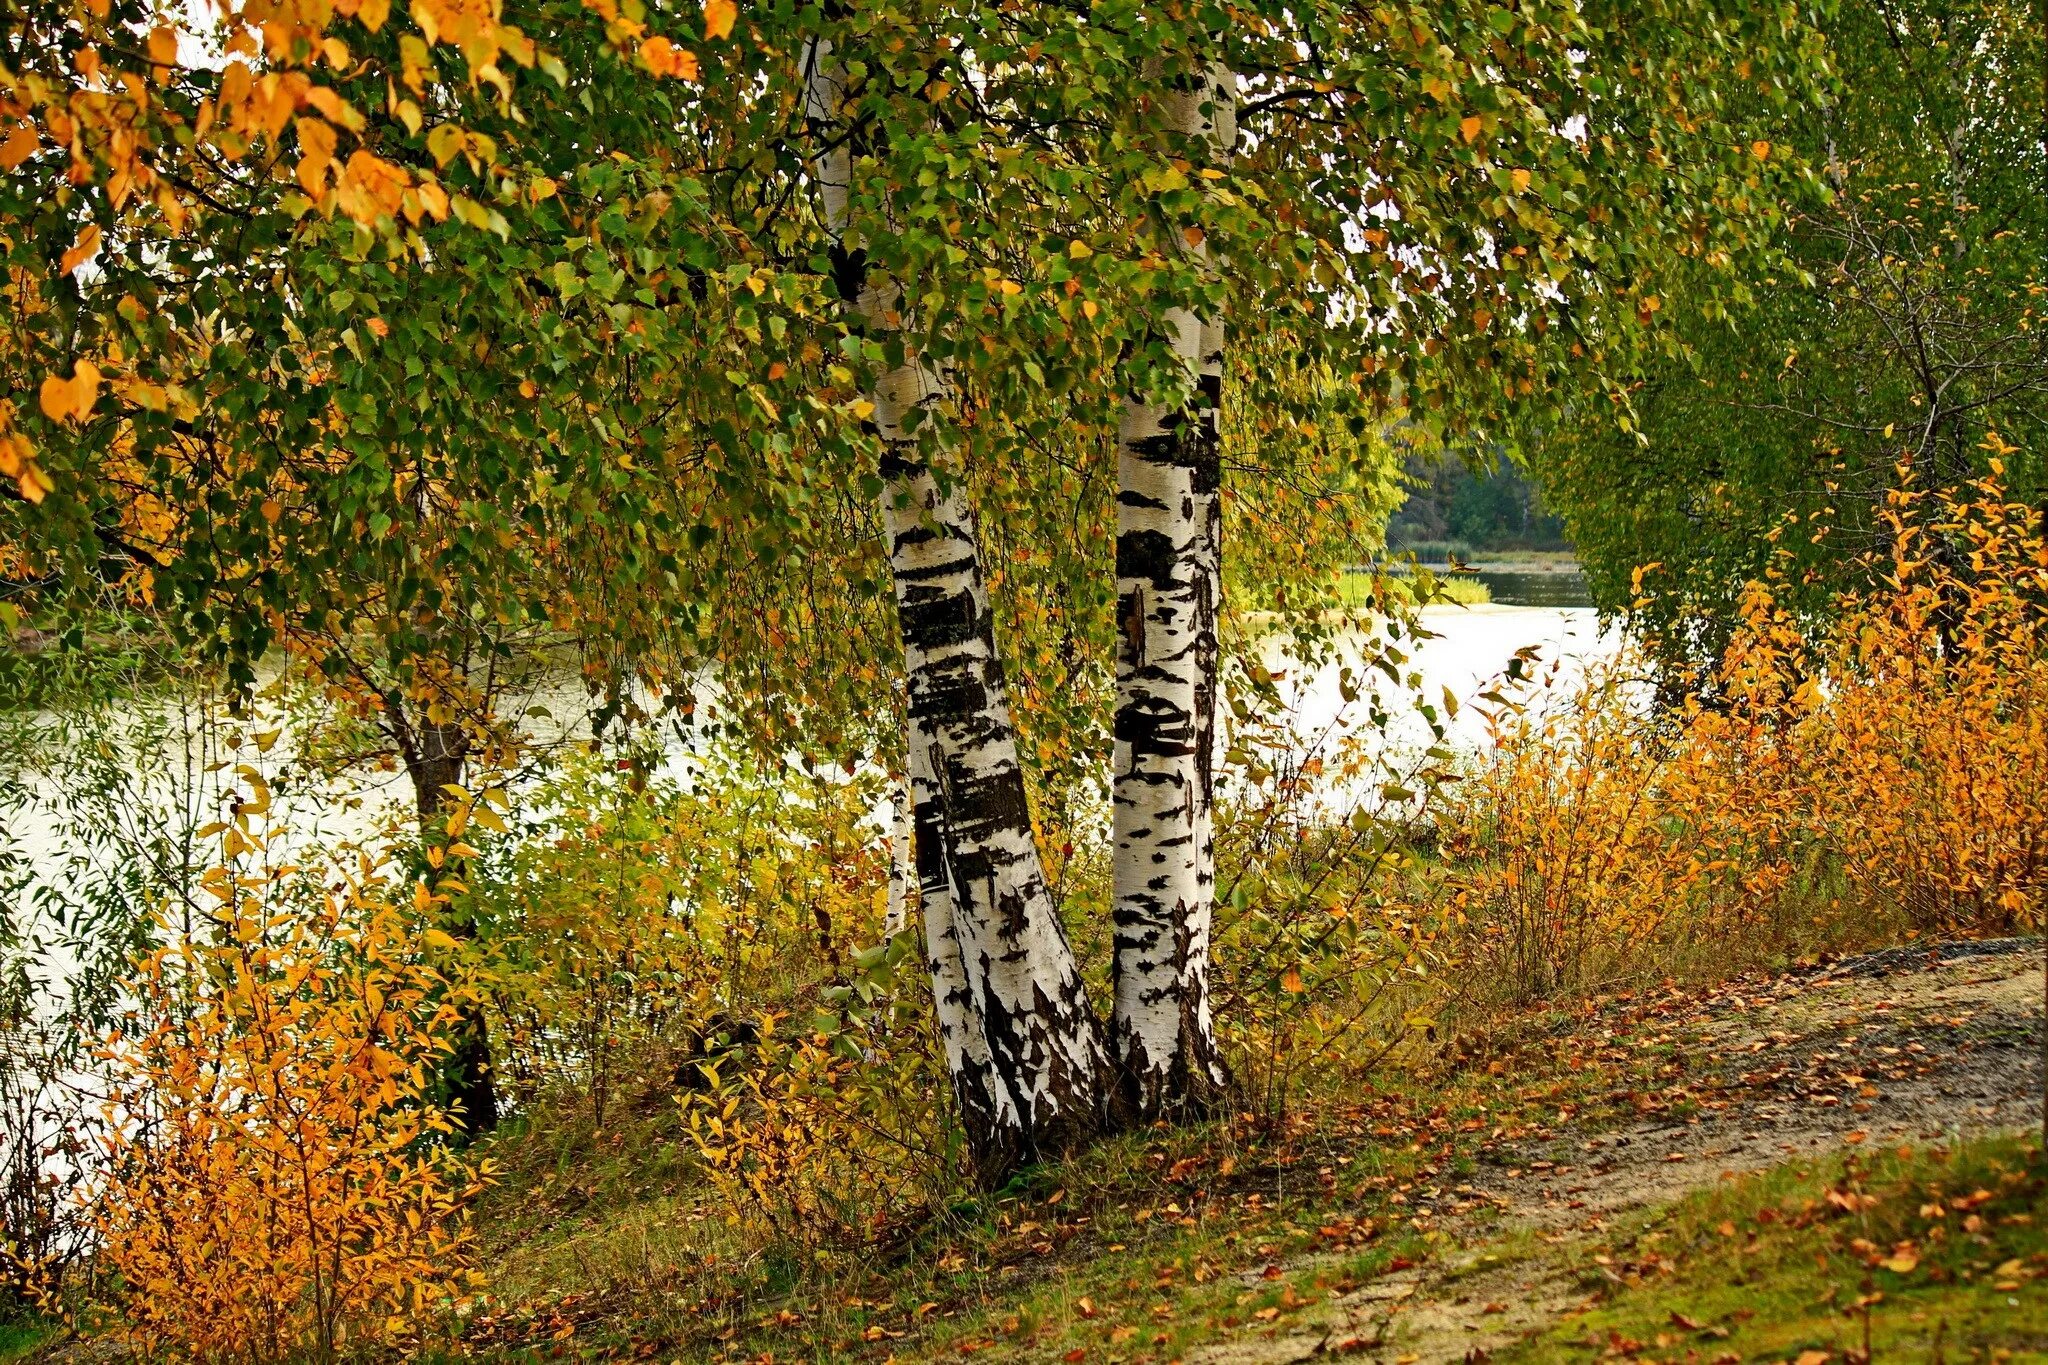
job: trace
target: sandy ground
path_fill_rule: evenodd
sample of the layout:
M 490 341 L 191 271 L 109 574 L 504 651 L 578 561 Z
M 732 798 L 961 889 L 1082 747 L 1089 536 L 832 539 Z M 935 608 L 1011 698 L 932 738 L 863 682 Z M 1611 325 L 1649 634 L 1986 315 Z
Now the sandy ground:
M 1853 1143 L 1925 1143 L 2039 1124 L 2043 979 L 2039 944 L 2013 942 L 1892 951 L 1722 991 L 1670 1028 L 1689 1062 L 1684 1086 L 1701 1101 L 1693 1115 L 1595 1131 L 1565 1129 L 1541 1145 L 1498 1144 L 1484 1153 L 1482 1171 L 1463 1185 L 1419 1190 L 1414 1209 L 1466 1250 L 1442 1261 L 1389 1274 L 1298 1314 L 1284 1326 L 1215 1343 L 1190 1355 L 1190 1365 L 1262 1365 L 1328 1356 L 1421 1365 L 1478 1358 L 1542 1329 L 1586 1297 L 1564 1268 L 1563 1247 L 1601 1232 L 1615 1217 L 1663 1205 L 1720 1180 Z

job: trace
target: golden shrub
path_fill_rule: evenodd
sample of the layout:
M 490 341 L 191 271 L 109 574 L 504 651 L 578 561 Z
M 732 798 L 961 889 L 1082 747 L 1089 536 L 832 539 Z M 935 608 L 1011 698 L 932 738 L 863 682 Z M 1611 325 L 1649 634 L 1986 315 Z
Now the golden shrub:
M 146 1354 L 207 1361 L 274 1360 L 304 1353 L 329 1360 L 346 1347 L 410 1337 L 434 1315 L 460 1305 L 473 1286 L 463 1205 L 489 1169 L 466 1161 L 443 1140 L 453 1129 L 429 1097 L 455 995 L 424 959 L 440 948 L 418 929 L 428 907 L 394 905 L 380 871 L 365 861 L 330 889 L 308 888 L 293 870 L 214 869 L 207 883 L 223 904 L 211 924 L 144 959 L 131 985 L 136 1005 L 128 1030 L 110 1040 L 102 1054 L 110 1079 L 104 1183 L 93 1206 L 103 1265 L 118 1295 L 110 1333 Z
M 1495 716 L 1493 743 L 1459 802 L 1456 897 L 1469 922 L 1464 946 L 1493 992 L 1527 999 L 1684 970 L 1705 958 L 1718 968 L 1803 947 L 1859 946 L 1900 934 L 2003 934 L 2040 921 L 2048 868 L 2048 662 L 2048 549 L 2036 509 L 2006 499 L 1995 478 L 1943 497 L 1903 490 L 1893 496 L 1889 555 L 1869 563 L 1870 588 L 1839 600 L 1831 622 L 1817 632 L 1789 615 L 1768 581 L 1750 585 L 1736 637 L 1712 674 L 1677 713 L 1654 711 L 1629 651 L 1575 686 L 1521 699 Z

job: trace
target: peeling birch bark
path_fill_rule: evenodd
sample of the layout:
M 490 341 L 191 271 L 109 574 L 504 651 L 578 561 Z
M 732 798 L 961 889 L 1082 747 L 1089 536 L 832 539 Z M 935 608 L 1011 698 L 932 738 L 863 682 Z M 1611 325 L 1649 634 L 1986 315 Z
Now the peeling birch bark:
M 982 569 L 974 519 L 962 486 L 943 486 L 925 461 L 916 428 L 953 397 L 943 372 L 915 355 L 876 381 L 872 422 L 881 443 L 885 530 L 905 650 L 914 843 L 938 1028 L 977 1173 L 984 1182 L 998 1182 L 1019 1164 L 1066 1152 L 1094 1136 L 1103 1125 L 1107 1055 L 1038 856 Z M 844 90 L 828 44 L 820 42 L 808 54 L 807 114 L 832 149 L 813 164 L 828 230 L 835 240 L 840 289 L 869 336 L 901 328 L 896 285 L 868 278 L 857 244 L 846 241 L 851 154 L 837 114 Z
M 1208 962 L 1214 899 L 1213 796 L 1221 553 L 1219 412 L 1224 340 L 1222 321 L 1170 308 L 1161 322 L 1176 351 L 1198 376 L 1196 394 L 1185 408 L 1129 401 L 1119 423 L 1116 568 L 1118 591 L 1118 698 L 1115 719 L 1113 920 L 1115 998 L 1111 1034 L 1122 1101 L 1138 1120 L 1214 1109 L 1229 1081 L 1210 1017 Z M 1208 140 L 1221 157 L 1234 142 L 1235 79 L 1220 67 L 1187 89 L 1171 91 L 1163 101 L 1169 130 Z
M 925 952 L 934 1005 L 934 1024 L 964 1133 L 999 1132 L 1016 1126 L 1007 1113 L 1005 1092 L 994 1083 L 994 1069 L 974 1003 L 957 926 L 954 901 L 945 851 L 946 836 L 943 807 L 928 758 L 913 748 L 907 779 L 911 800 L 914 871 L 918 883 Z

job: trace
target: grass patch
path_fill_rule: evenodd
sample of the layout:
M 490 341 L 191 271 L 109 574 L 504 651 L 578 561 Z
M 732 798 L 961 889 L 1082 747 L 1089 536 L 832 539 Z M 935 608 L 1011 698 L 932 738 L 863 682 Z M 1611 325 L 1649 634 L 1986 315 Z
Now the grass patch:
M 1523 1361 L 1580 1361 L 1603 1357 L 1748 1361 L 2048 1359 L 2048 1178 L 2043 1175 L 2038 1136 L 1988 1138 L 1947 1148 L 1899 1148 L 1793 1163 L 1689 1197 L 1642 1220 L 1630 1231 L 1582 1254 L 1573 1268 L 1599 1303 L 1499 1358 Z
M 60 1325 L 45 1319 L 33 1317 L 0 1318 L 0 1365 L 23 1359 L 40 1348 L 55 1341 L 61 1333 Z
M 815 1262 L 793 1261 L 735 1232 L 678 1147 L 682 1136 L 664 1113 L 639 1107 L 603 1132 L 570 1135 L 546 1120 L 507 1131 L 491 1144 L 504 1178 L 477 1212 L 491 1299 L 464 1329 L 469 1357 L 523 1360 L 566 1347 L 601 1357 L 658 1354 L 668 1360 L 958 1358 L 963 1348 L 986 1360 L 1047 1361 L 1068 1356 L 1172 1359 L 1197 1341 L 1282 1326 L 1320 1301 L 1438 1250 L 1389 1203 L 1396 1193 L 1449 1179 L 1458 1161 L 1435 1118 L 1400 1094 L 1382 1092 L 1367 1102 L 1318 1104 L 1281 1123 L 1226 1122 L 1121 1135 L 1062 1165 L 1028 1172 L 999 1194 L 960 1198 L 914 1225 L 879 1229 L 871 1245 L 814 1250 Z
M 1422 569 L 1412 573 L 1389 571 L 1385 577 L 1389 584 L 1412 600 L 1421 597 L 1425 604 L 1483 605 L 1492 602 L 1491 593 L 1486 584 L 1475 577 L 1437 573 Z M 1354 608 L 1369 603 L 1374 575 L 1355 572 L 1347 572 L 1340 576 L 1337 594 L 1346 607 Z

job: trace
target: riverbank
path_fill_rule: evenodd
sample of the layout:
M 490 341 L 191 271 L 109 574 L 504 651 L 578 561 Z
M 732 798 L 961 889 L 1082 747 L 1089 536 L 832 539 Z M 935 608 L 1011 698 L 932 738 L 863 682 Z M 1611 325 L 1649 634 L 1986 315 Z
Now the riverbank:
M 1945 962 L 1916 950 L 1747 976 L 1693 994 L 1667 989 L 1507 1017 L 1489 1034 L 1458 1039 L 1453 1063 L 1419 1058 L 1360 1083 L 1331 1077 L 1280 1119 L 1129 1136 L 897 1235 L 814 1286 L 745 1301 L 702 1295 L 710 1261 L 672 1262 L 684 1230 L 716 1218 L 645 1161 L 676 1140 L 658 1101 L 614 1131 L 535 1149 L 531 1132 L 500 1144 L 508 1178 L 486 1202 L 482 1226 L 492 1299 L 467 1331 L 467 1350 L 491 1360 L 569 1349 L 586 1358 L 932 1360 L 1268 1363 L 1336 1355 L 1385 1361 L 1675 1359 L 1694 1347 L 1726 1359 L 1853 1358 L 1864 1324 L 1852 1306 L 1872 1275 L 1889 1296 L 1870 1328 L 1881 1345 L 1943 1341 L 1956 1358 L 2029 1348 L 2048 1332 L 2048 1229 L 2041 1224 L 2033 1033 L 2042 989 L 2037 942 Z M 1901 1229 L 1874 1272 L 1851 1245 L 1867 1219 Z M 1954 1213 L 1932 1221 L 1917 1209 L 1927 1187 L 1949 1190 Z M 1929 1221 L 1948 1227 L 1949 1240 L 1929 1246 Z M 1840 1207 L 1845 1188 L 1879 1202 Z

